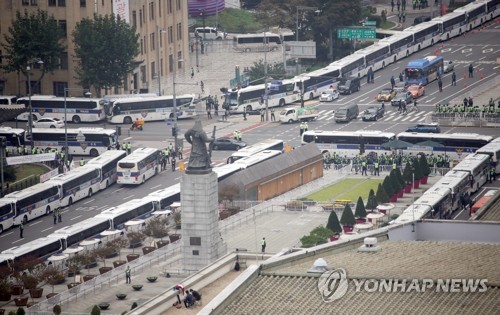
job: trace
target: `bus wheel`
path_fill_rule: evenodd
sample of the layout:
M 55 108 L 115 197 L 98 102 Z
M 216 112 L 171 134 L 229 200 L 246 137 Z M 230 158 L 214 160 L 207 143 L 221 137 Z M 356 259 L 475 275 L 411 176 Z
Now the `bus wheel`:
M 46 215 L 49 215 L 51 211 L 49 210 L 51 210 L 50 207 L 47 207 L 46 211 Z
M 309 95 L 309 100 L 312 100 L 314 98 L 314 94 L 311 92 Z
M 72 122 L 76 124 L 80 123 L 81 122 L 81 118 L 78 116 L 73 116 L 72 118 Z
M 143 176 L 142 179 L 142 184 L 145 183 L 145 176 Z
M 4 233 L 3 232 L 3 227 L 4 226 L 0 225 L 0 234 Z
M 93 192 L 92 189 L 89 189 L 88 197 L 92 197 Z
M 95 157 L 97 157 L 99 154 L 97 150 L 95 149 L 91 149 L 90 152 L 90 156 Z
M 252 109 L 251 105 L 249 105 L 246 107 L 246 111 L 248 112 L 252 111 Z
M 24 216 L 23 219 L 23 224 L 25 224 L 29 221 L 28 220 L 27 216 Z
M 291 119 L 289 119 L 288 123 L 292 124 L 293 122 L 293 120 Z
M 71 206 L 73 204 L 73 200 L 70 196 L 68 203 L 68 206 Z
M 284 99 L 280 99 L 279 104 L 280 107 L 283 107 L 285 104 L 285 100 Z
M 132 120 L 131 117 L 128 116 L 124 118 L 123 123 L 126 124 L 132 124 Z

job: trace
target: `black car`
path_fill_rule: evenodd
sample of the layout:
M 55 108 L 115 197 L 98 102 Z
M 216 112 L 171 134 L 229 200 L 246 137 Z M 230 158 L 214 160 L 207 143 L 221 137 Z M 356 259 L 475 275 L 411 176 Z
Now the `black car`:
M 340 94 L 351 94 L 360 90 L 360 79 L 357 77 L 348 77 L 346 78 L 341 78 L 337 86 L 337 89 Z
M 394 106 L 399 106 L 399 102 L 402 101 L 407 104 L 409 104 L 413 101 L 413 97 L 411 93 L 412 92 L 405 91 L 407 92 L 399 92 L 391 101 L 391 105 Z
M 364 121 L 377 121 L 378 119 L 383 117 L 385 112 L 384 108 L 376 106 L 372 106 L 363 112 L 362 119 Z
M 410 127 L 405 131 L 410 132 L 429 133 L 440 133 L 440 129 L 439 125 L 431 123 L 427 124 L 423 123 L 422 124 L 418 124 L 415 126 Z
M 246 146 L 247 145 L 246 143 L 242 141 L 238 141 L 231 138 L 217 138 L 213 143 L 213 150 L 238 150 Z

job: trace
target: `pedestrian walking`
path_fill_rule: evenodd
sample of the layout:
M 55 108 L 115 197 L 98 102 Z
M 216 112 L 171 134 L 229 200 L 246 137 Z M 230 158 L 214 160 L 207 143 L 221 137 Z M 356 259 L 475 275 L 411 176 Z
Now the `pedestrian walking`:
M 366 161 L 362 161 L 362 171 L 361 175 L 363 176 L 363 175 L 367 176 L 367 165 Z
M 417 105 L 417 101 L 415 98 L 413 102 L 414 110 L 418 112 L 419 110 Z
M 230 114 L 229 110 L 230 109 L 226 108 L 224 114 L 223 118 L 224 118 L 225 121 L 227 121 Z
M 53 221 L 54 225 L 57 224 L 57 215 L 56 211 L 58 210 L 54 210 L 53 213 Z
M 200 81 L 201 92 L 204 93 L 204 82 L 202 81 Z
M 265 253 L 265 250 L 267 245 L 265 237 L 263 237 L 263 239 L 261 241 L 261 252 L 264 253 Z
M 127 155 L 131 154 L 131 152 L 132 146 L 130 142 L 129 141 L 126 145 Z
M 392 75 L 390 79 L 390 83 L 393 90 L 395 86 L 395 79 L 393 75 Z
M 397 10 L 399 13 L 401 4 L 400 0 L 397 0 L 397 4 L 396 2 L 397 8 Z
M 246 122 L 247 118 L 246 115 L 247 115 L 246 111 L 246 107 L 245 106 L 243 113 L 243 117 Z
M 191 67 L 191 78 L 195 77 L 194 76 L 194 69 L 195 68 Z
M 262 108 L 260 111 L 261 122 L 264 122 L 264 111 Z
M 454 70 L 452 73 L 452 82 L 451 84 L 452 86 L 456 86 L 456 74 Z
M 57 210 L 58 222 L 61 223 L 62 221 L 62 214 L 60 209 Z
M 275 117 L 274 108 L 271 108 L 270 112 L 271 110 L 271 121 L 275 121 Z
M 301 122 L 299 126 L 300 129 L 299 134 L 301 137 L 304 131 L 304 127 L 305 127 L 303 122 Z
M 172 172 L 175 172 L 176 166 L 176 159 L 174 155 L 171 160 L 171 164 Z
M 403 114 L 407 114 L 407 112 L 406 101 L 400 101 L 402 102 Z
M 395 11 L 394 10 L 394 6 L 395 6 L 394 0 L 391 0 L 391 12 Z
M 468 100 L 469 107 L 473 107 L 473 101 L 472 97 L 469 97 Z
M 400 13 L 402 12 L 398 13 L 398 22 L 401 23 L 402 21 L 402 13 Z
M 469 78 L 473 78 L 473 76 L 474 68 L 472 62 L 469 66 L 468 70 L 469 74 Z
M 402 21 L 404 24 L 406 19 L 406 15 L 405 11 L 401 11 L 403 12 L 402 15 Z
M 19 226 L 20 228 L 19 227 L 20 231 L 20 238 L 24 238 L 23 236 L 24 226 L 22 220 Z
M 131 271 L 129 266 L 127 266 L 127 268 L 125 272 L 126 279 L 126 283 L 129 284 L 131 283 Z
M 402 102 L 401 99 L 398 103 L 398 112 L 401 113 L 403 108 Z
M 439 91 L 442 92 L 443 90 L 443 86 L 442 79 L 440 78 L 438 79 L 438 83 Z
M 374 166 L 374 174 L 375 176 L 379 176 L 380 175 L 379 172 L 379 165 L 378 161 L 375 161 Z
M 403 74 L 404 73 L 400 73 L 399 76 L 399 81 L 402 82 L 403 82 L 404 79 Z
M 211 110 L 209 109 L 207 109 L 207 117 L 208 119 L 212 119 Z

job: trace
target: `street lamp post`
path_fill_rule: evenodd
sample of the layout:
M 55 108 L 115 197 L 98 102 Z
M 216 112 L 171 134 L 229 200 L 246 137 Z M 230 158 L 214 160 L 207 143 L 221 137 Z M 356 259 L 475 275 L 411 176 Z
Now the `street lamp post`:
M 32 131 L 33 119 L 32 115 L 31 92 L 31 76 L 30 78 L 31 65 L 35 63 L 42 64 L 43 64 L 43 61 L 38 58 L 34 58 L 30 60 L 29 60 L 26 68 L 27 72 L 28 86 L 28 95 L 29 99 L 28 112 L 29 112 L 28 123 L 29 134 L 31 142 L 31 152 L 33 152 L 34 142 L 32 136 Z
M 86 97 L 90 97 L 91 95 L 90 91 L 88 89 L 72 88 L 64 88 L 64 119 L 65 127 L 64 125 L 65 135 L 64 162 L 64 167 L 68 166 L 67 165 L 68 155 L 68 141 L 67 122 L 67 92 L 70 91 L 82 91 Z
M 177 66 L 174 62 L 173 71 L 173 81 L 172 79 L 173 85 L 173 102 L 174 118 L 173 116 L 174 121 L 173 128 L 172 132 L 174 136 L 174 156 L 177 157 L 177 153 L 178 147 L 177 143 L 178 139 L 177 130 L 177 111 L 176 90 L 176 84 L 175 80 L 176 76 L 176 66 Z M 180 59 L 176 61 L 177 63 L 182 61 L 184 60 Z
M 201 19 L 202 17 L 203 25 L 203 40 L 206 41 L 205 23 L 205 11 L 203 8 L 200 13 Z

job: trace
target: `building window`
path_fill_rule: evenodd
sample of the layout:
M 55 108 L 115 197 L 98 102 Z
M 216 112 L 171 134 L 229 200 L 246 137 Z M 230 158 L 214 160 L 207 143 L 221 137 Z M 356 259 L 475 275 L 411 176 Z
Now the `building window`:
M 31 0 L 31 5 L 33 6 L 37 6 L 38 4 L 38 0 Z
M 136 21 L 137 17 L 137 13 L 138 12 L 134 11 L 132 13 L 132 26 L 135 28 L 137 28 L 137 24 Z
M 145 65 L 141 65 L 140 72 L 141 70 L 141 82 L 144 83 L 146 82 L 146 67 Z
M 173 28 L 174 27 L 170 26 L 168 28 L 168 43 L 173 43 Z
M 180 50 L 177 55 L 177 60 L 178 64 L 177 67 L 178 69 L 182 69 L 182 53 Z
M 151 33 L 150 36 L 150 46 L 152 51 L 155 50 L 155 33 Z
M 146 12 L 144 4 L 142 7 L 143 20 L 146 24 Z
M 174 64 L 173 56 L 171 53 L 169 56 L 169 72 L 171 73 L 173 72 L 173 68 Z
M 156 67 L 155 62 L 151 62 L 151 79 L 155 79 L 156 77 Z
M 162 16 L 161 11 L 162 13 L 161 8 L 161 4 L 162 0 L 158 0 L 159 16 L 160 18 Z
M 63 7 L 67 6 L 66 5 L 66 1 L 64 0 L 58 0 L 58 6 Z
M 29 0 L 22 0 L 22 5 L 26 6 L 29 5 Z
M 172 0 L 168 0 L 167 3 L 167 5 L 168 13 L 171 14 L 173 10 L 172 7 Z
M 190 246 L 201 246 L 201 237 L 190 237 Z
M 145 36 L 143 37 L 144 45 L 144 51 L 147 52 L 147 37 Z
M 199 254 L 199 250 L 193 250 L 192 253 L 194 256 L 198 256 Z
M 142 15 L 142 10 L 139 10 L 139 18 L 140 24 L 139 22 L 140 26 L 141 28 L 143 24 Z
M 60 69 L 63 70 L 67 70 L 68 68 L 68 53 L 66 52 L 62 52 L 60 56 Z
M 176 9 L 179 10 L 181 9 L 181 0 L 176 0 L 177 4 L 176 2 Z
M 56 0 L 49 0 L 48 3 L 49 6 L 56 6 Z
M 141 55 L 144 54 L 143 44 L 143 40 L 141 38 L 140 43 Z
M 154 20 L 155 18 L 154 2 L 150 2 L 152 3 L 149 3 L 149 12 L 150 20 Z
M 63 97 L 64 95 L 65 90 L 68 86 L 68 83 L 66 82 L 54 81 L 53 84 L 53 94 L 56 96 Z
M 158 37 L 159 35 L 159 43 L 160 47 L 163 47 L 163 42 L 162 44 L 163 40 L 162 41 L 163 36 L 162 35 L 163 31 L 160 30 Z
M 163 58 L 161 58 L 160 61 L 160 75 L 163 76 L 164 74 L 163 67 L 164 69 L 163 62 Z
M 80 0 L 80 7 L 86 7 L 86 0 Z
M 182 38 L 182 23 L 178 23 L 177 26 L 177 40 L 181 40 Z
M 59 20 L 58 23 L 61 30 L 65 38 L 66 36 L 67 38 L 67 24 L 66 20 Z

